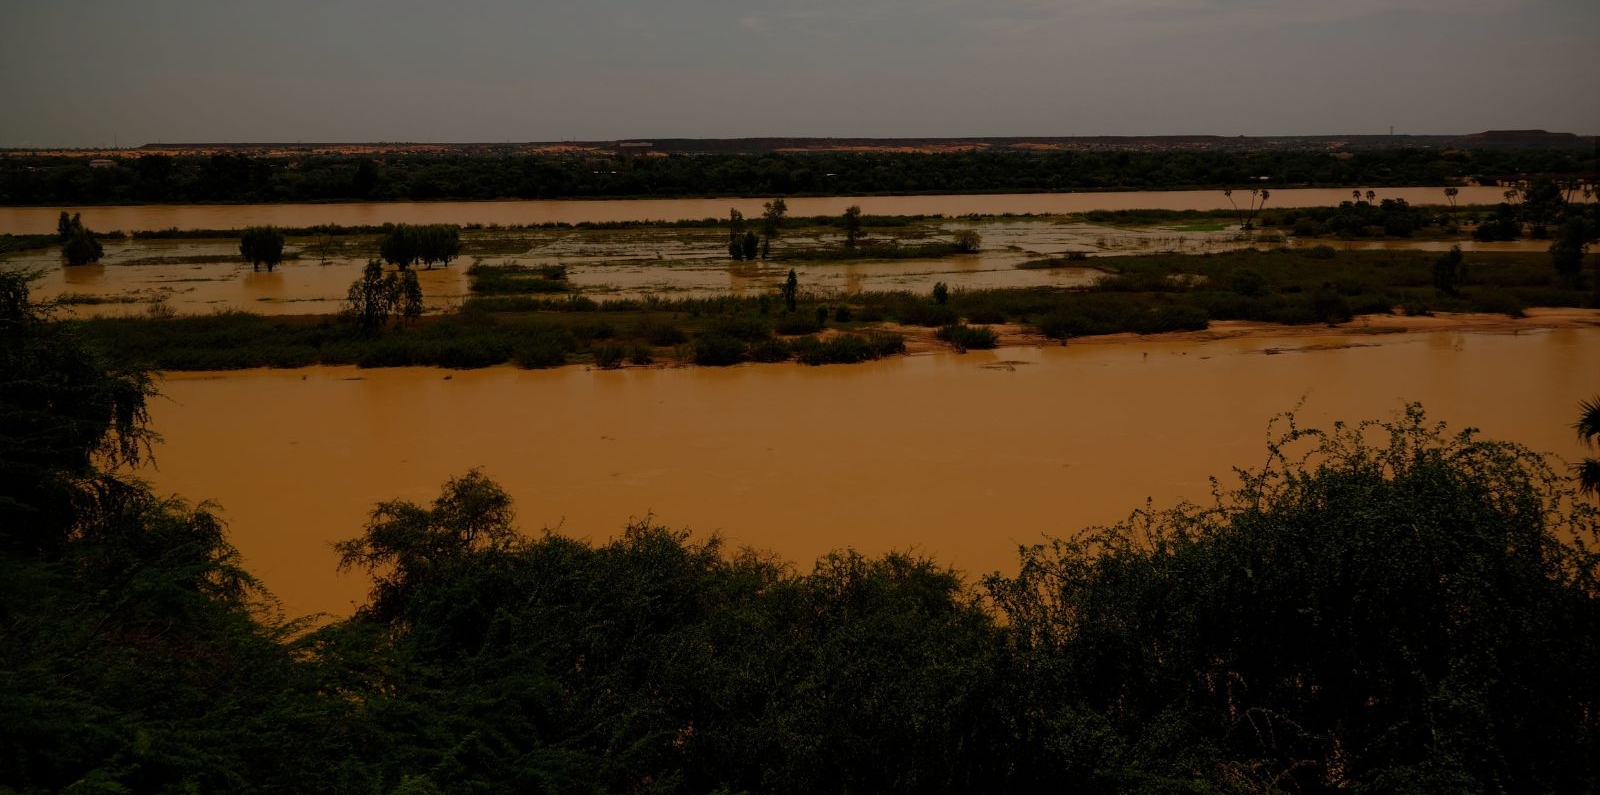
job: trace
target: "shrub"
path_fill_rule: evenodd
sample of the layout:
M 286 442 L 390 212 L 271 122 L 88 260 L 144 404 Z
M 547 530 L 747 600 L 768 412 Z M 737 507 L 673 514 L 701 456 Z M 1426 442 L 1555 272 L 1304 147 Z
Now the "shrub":
M 991 329 L 981 326 L 970 326 L 963 324 L 952 324 L 941 327 L 937 333 L 938 338 L 949 343 L 960 353 L 970 349 L 991 349 L 995 347 L 998 341 L 998 335 Z
M 816 317 L 806 315 L 802 313 L 792 313 L 779 318 L 776 324 L 776 332 L 781 335 L 791 336 L 817 333 L 823 328 L 822 323 L 818 321 Z
M 746 358 L 746 343 L 738 338 L 717 333 L 708 333 L 697 336 L 693 346 L 693 356 L 695 364 L 705 366 L 727 366 L 739 363 Z
M 606 344 L 592 348 L 592 354 L 595 365 L 602 369 L 619 369 L 628 353 L 628 347 L 618 344 Z

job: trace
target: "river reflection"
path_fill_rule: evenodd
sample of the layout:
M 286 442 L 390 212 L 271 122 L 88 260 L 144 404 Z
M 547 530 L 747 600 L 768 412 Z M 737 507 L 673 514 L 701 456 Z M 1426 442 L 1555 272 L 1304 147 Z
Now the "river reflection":
M 362 579 L 335 574 L 331 541 L 355 536 L 374 502 L 393 498 L 430 501 L 446 478 L 480 466 L 512 492 L 524 531 L 551 527 L 602 539 L 641 515 L 773 551 L 804 566 L 829 549 L 851 546 L 870 554 L 909 548 L 976 575 L 1014 567 L 1016 546 L 1118 519 L 1153 496 L 1158 507 L 1209 496 L 1208 477 L 1262 463 L 1268 418 L 1304 399 L 1303 422 L 1388 417 L 1405 401 L 1421 400 L 1432 417 L 1573 458 L 1581 453 L 1569 430 L 1577 399 L 1600 392 L 1600 329 L 1517 334 L 1424 333 L 1362 337 L 1240 339 L 1214 342 L 1099 344 L 910 357 L 864 365 L 811 368 L 788 364 L 716 369 L 483 371 L 315 369 L 169 375 L 152 410 L 160 469 L 145 472 L 159 490 L 220 502 L 248 566 L 296 612 L 347 612 L 366 590 Z

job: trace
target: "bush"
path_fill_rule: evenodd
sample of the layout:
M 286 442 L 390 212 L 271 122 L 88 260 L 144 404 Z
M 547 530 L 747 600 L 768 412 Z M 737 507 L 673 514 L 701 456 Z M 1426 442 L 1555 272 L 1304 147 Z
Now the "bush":
M 633 336 L 645 339 L 649 344 L 655 346 L 668 347 L 680 344 L 688 341 L 688 336 L 683 330 L 676 326 L 666 322 L 657 320 L 649 320 L 637 324 L 633 330 Z
M 991 349 L 995 347 L 998 341 L 998 335 L 992 330 L 986 327 L 961 324 L 952 324 L 940 328 L 937 334 L 938 338 L 951 344 L 954 349 L 959 352 L 964 352 L 970 349 Z
M 628 347 L 618 344 L 606 344 L 592 348 L 592 354 L 595 365 L 602 369 L 619 369 L 628 353 Z
M 693 350 L 694 363 L 703 366 L 726 366 L 733 365 L 745 360 L 746 354 L 746 343 L 738 338 L 716 333 L 706 333 L 698 336 L 694 341 Z
M 786 361 L 792 357 L 790 347 L 783 339 L 769 338 L 749 344 L 746 350 L 746 355 L 751 361 L 767 363 L 772 363 Z
M 783 316 L 776 322 L 776 332 L 781 335 L 789 336 L 819 333 L 823 326 L 815 317 L 800 313 L 791 313 Z

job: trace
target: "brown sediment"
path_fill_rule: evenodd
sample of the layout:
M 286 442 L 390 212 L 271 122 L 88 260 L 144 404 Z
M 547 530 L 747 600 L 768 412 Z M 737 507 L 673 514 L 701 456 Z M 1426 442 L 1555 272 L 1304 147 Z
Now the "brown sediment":
M 619 532 L 631 516 L 715 533 L 804 564 L 828 550 L 851 546 L 869 555 L 910 548 L 975 575 L 1015 566 L 1015 547 L 1124 517 L 1152 496 L 1158 507 L 1210 497 L 1209 478 L 1261 460 L 1268 419 L 1303 402 L 1302 427 L 1390 416 L 1406 401 L 1422 401 L 1432 418 L 1573 458 L 1584 453 L 1569 429 L 1577 399 L 1600 392 L 1600 331 L 1591 315 L 1530 320 L 1557 326 L 1511 334 L 1491 320 L 1485 333 L 1434 330 L 1364 336 L 1321 327 L 1210 338 L 1172 335 L 952 354 L 928 346 L 918 355 L 858 365 L 753 365 L 729 368 L 632 368 L 617 372 L 570 367 L 550 371 L 320 368 L 167 375 L 152 411 L 160 469 L 143 472 L 160 491 L 218 501 L 247 566 L 283 598 L 289 612 L 348 611 L 367 589 L 363 579 L 337 575 L 330 542 L 356 536 L 375 502 L 398 498 L 427 503 L 447 478 L 480 466 L 513 494 L 523 530 L 553 527 L 599 540 Z

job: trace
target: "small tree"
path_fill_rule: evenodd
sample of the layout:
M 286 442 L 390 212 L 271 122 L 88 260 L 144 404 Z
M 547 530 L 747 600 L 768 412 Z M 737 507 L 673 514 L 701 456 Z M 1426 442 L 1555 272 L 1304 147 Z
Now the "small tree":
M 979 251 L 981 247 L 981 237 L 977 231 L 969 229 L 965 229 L 956 233 L 955 238 L 955 243 L 960 253 L 975 253 Z
M 273 272 L 275 266 L 283 260 L 284 237 L 281 232 L 270 226 L 256 226 L 244 229 L 240 239 L 240 251 L 244 260 L 250 262 L 254 271 L 259 271 L 261 265 L 265 264 L 269 273 Z
M 846 237 L 845 242 L 846 247 L 855 247 L 859 241 L 862 230 L 862 213 L 859 205 L 852 205 L 845 210 L 843 214 L 844 229 Z
M 80 227 L 73 232 L 63 247 L 63 255 L 68 265 L 74 266 L 94 263 L 99 261 L 103 255 L 103 247 L 93 236 L 89 231 Z
M 1452 246 L 1450 250 L 1435 260 L 1432 267 L 1434 285 L 1440 293 L 1453 296 L 1458 294 L 1458 286 L 1465 278 L 1465 265 L 1460 246 Z
M 419 260 L 419 237 L 417 228 L 406 224 L 399 224 L 390 228 L 380 241 L 379 250 L 382 260 L 403 270 Z
M 79 214 L 69 215 L 63 210 L 58 217 L 58 238 L 63 244 L 63 257 L 68 265 L 82 265 L 98 262 L 103 255 L 103 248 L 90 231 L 83 225 Z
M 762 258 L 766 259 L 770 252 L 770 244 L 780 236 L 781 226 L 787 211 L 786 202 L 781 198 L 777 198 L 763 204 L 764 209 L 762 221 Z
M 745 221 L 742 212 L 735 208 L 730 208 L 729 215 L 729 252 L 732 259 L 738 260 L 745 259 L 745 247 L 743 242 L 745 235 Z
M 413 232 L 415 243 L 415 259 L 423 262 L 426 268 L 431 269 L 435 263 L 441 263 L 447 267 L 454 258 L 459 255 L 460 250 L 459 227 L 452 224 L 435 224 L 414 228 Z
M 935 283 L 932 289 L 932 297 L 935 304 L 940 305 L 947 305 L 949 296 L 949 288 L 944 282 L 940 281 Z
M 796 272 L 792 267 L 788 273 L 786 280 L 781 290 L 781 293 L 787 312 L 794 312 L 797 306 L 798 286 L 798 281 Z
M 743 259 L 750 260 L 755 260 L 760 249 L 760 243 L 756 234 L 752 231 L 747 231 L 744 236 L 742 242 L 742 249 Z
M 381 260 L 369 259 L 360 278 L 353 282 L 348 291 L 346 313 L 357 321 L 363 330 L 369 333 L 380 329 L 399 305 L 403 289 L 399 278 L 393 273 L 384 274 Z
M 57 232 L 58 240 L 64 243 L 71 239 L 74 233 L 84 229 L 81 220 L 81 214 L 68 215 L 64 210 L 59 213 Z
M 1574 215 L 1562 224 L 1555 239 L 1548 249 L 1553 265 L 1559 276 L 1573 286 L 1579 286 L 1583 280 L 1582 261 L 1588 247 L 1592 231 L 1586 219 Z
M 407 270 L 402 273 L 399 280 L 399 304 L 397 311 L 400 318 L 408 322 L 414 321 L 420 317 L 423 311 L 423 295 L 417 274 L 413 271 Z

